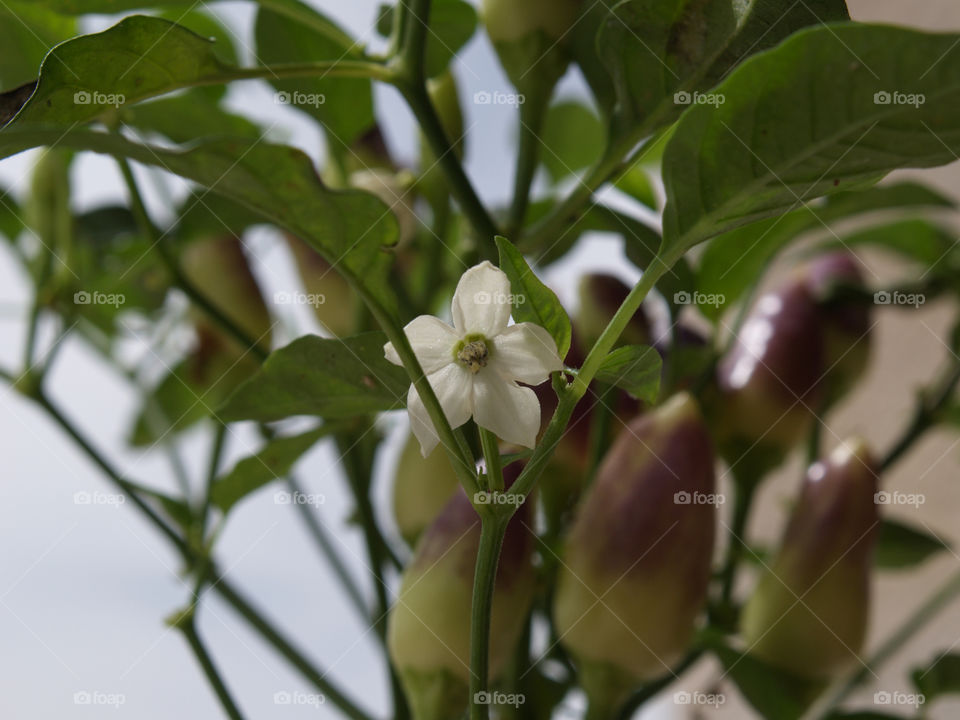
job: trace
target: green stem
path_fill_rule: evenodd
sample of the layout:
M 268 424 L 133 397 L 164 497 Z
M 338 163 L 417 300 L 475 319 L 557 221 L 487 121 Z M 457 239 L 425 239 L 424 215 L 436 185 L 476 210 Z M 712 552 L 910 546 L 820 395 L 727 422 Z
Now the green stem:
M 128 160 L 124 158 L 116 158 L 128 190 L 134 215 L 142 231 L 156 250 L 166 266 L 178 288 L 198 307 L 261 361 L 266 359 L 268 351 L 259 343 L 259 339 L 252 338 L 235 322 L 215 305 L 186 277 L 175 258 L 168 251 L 159 232 L 150 219 L 137 183 Z
M 908 452 L 917 440 L 938 422 L 940 412 L 947 406 L 954 396 L 957 387 L 960 382 L 960 361 L 955 361 L 947 368 L 937 388 L 932 391 L 928 397 L 923 397 L 918 403 L 912 421 L 898 440 L 883 459 L 880 466 L 881 473 L 886 471 Z
M 649 683 L 633 694 L 620 710 L 617 716 L 619 720 L 630 720 L 640 706 L 657 695 L 664 689 L 677 680 L 681 675 L 698 661 L 704 652 L 703 648 L 698 647 L 691 650 L 677 666 L 660 678 Z
M 482 255 L 488 259 L 495 256 L 495 244 L 494 239 L 499 233 L 497 226 L 487 211 L 472 185 L 454 151 L 429 96 L 425 86 L 422 82 L 397 81 L 395 83 L 411 108 L 430 147 L 449 183 L 451 192 L 456 199 L 478 238 L 478 245 Z
M 323 526 L 312 513 L 308 505 L 301 503 L 296 503 L 298 511 L 309 533 L 326 561 L 339 581 L 363 621 L 368 623 L 370 619 L 370 612 L 363 594 L 340 555 L 336 549 Z M 286 479 L 287 486 L 292 494 L 303 493 L 302 487 L 291 474 Z
M 606 357 L 656 282 L 671 268 L 678 258 L 678 254 L 662 259 L 658 257 L 654 259 L 604 330 L 571 383 L 561 393 L 558 406 L 533 454 L 517 480 L 508 492 L 525 496 L 529 494 L 562 437 L 576 404 L 582 399 L 590 383 Z
M 548 88 L 538 88 L 526 98 L 526 102 L 519 106 L 519 144 L 514 184 L 513 198 L 508 217 L 507 231 L 509 238 L 519 238 L 526 216 L 530 198 L 530 192 L 539 162 L 541 143 L 540 136 L 547 108 L 553 89 L 552 85 Z
M 192 616 L 181 625 L 181 629 L 210 684 L 213 688 L 224 710 L 231 720 L 243 720 L 243 716 L 220 675 L 211 657 L 198 634 L 195 624 L 195 620 Z
M 760 477 L 741 477 L 735 484 L 735 492 L 734 507 L 731 530 L 729 534 L 729 544 L 721 573 L 721 606 L 725 612 L 730 610 L 738 567 L 747 548 L 745 537 L 746 527 Z
M 500 554 L 509 520 L 509 515 L 500 514 L 494 511 L 481 515 L 481 532 L 475 569 L 471 612 L 470 645 L 470 720 L 489 720 L 489 704 L 473 702 L 478 693 L 484 693 L 488 691 L 489 650 L 491 619 L 495 580 Z
M 234 589 L 224 577 L 217 575 L 212 565 L 205 565 L 206 574 L 211 580 L 211 587 L 225 600 L 286 659 L 348 716 L 356 720 L 370 720 L 369 716 L 361 710 L 299 651 L 253 609 L 240 593 Z M 112 466 L 44 395 L 38 392 L 35 398 L 38 403 L 104 473 L 110 481 L 128 497 L 131 501 L 164 536 L 169 540 L 188 563 L 197 563 L 202 561 L 193 548 L 174 530 L 143 500 L 135 487 L 120 475 Z
M 812 720 L 827 717 L 857 688 L 898 652 L 902 646 L 960 596 L 960 571 L 951 577 L 932 594 L 880 647 L 866 662 L 850 675 L 836 684 L 833 688 L 811 707 L 802 720 Z
M 501 454 L 497 437 L 490 431 L 483 428 L 479 428 L 480 439 L 486 464 L 487 488 L 496 492 L 502 492 L 504 488 L 504 483 Z
M 212 589 L 234 608 L 263 638 L 324 695 L 326 700 L 337 706 L 346 716 L 358 720 L 371 720 L 370 716 L 364 712 L 307 659 L 296 647 L 268 622 L 250 604 L 223 576 L 213 580 L 211 584 Z

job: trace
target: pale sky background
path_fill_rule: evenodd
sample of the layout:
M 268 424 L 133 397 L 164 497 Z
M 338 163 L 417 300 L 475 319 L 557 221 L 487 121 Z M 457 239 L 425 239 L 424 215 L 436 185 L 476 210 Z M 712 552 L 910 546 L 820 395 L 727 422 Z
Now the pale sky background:
M 128 507 L 74 504 L 75 492 L 111 491 L 91 464 L 39 411 L 4 387 L 0 389 L 0 543 L 4 547 L 0 569 L 0 718 L 130 717 L 144 720 L 221 717 L 222 713 L 181 636 L 165 627 L 162 619 L 186 603 L 190 589 L 178 577 L 178 563 L 161 538 Z M 264 490 L 234 512 L 219 545 L 219 556 L 230 577 L 369 710 L 386 715 L 387 692 L 383 668 L 372 635 L 358 622 L 289 506 L 275 505 L 272 492 Z M 54 398 L 106 454 L 133 478 L 174 489 L 163 453 L 130 453 L 122 441 L 137 404 L 135 393 L 101 366 L 80 342 L 67 345 L 48 384 Z M 323 718 L 339 716 L 329 707 L 275 706 L 274 693 L 313 690 L 240 624 L 229 609 L 209 594 L 200 615 L 201 631 L 234 694 L 250 718 Z M 494 203 L 505 201 L 512 181 L 511 145 L 514 117 L 508 109 L 466 103 L 470 138 L 466 165 L 482 196 Z M 319 446 L 297 467 L 309 490 L 327 498 L 316 512 L 360 572 L 365 558 L 358 533 L 344 524 L 350 505 L 331 449 Z M 228 104 L 270 124 L 278 121 L 277 134 L 319 160 L 323 152 L 310 120 L 274 103 L 272 90 L 258 82 L 232 86 Z M 8 251 L 0 248 L 0 363 L 8 369 L 19 366 L 29 291 Z M 960 11 L 951 0 L 912 3 L 859 0 L 849 3 L 856 19 L 896 20 L 939 30 L 960 30 Z M 84 153 L 74 165 L 74 203 L 81 210 L 125 196 L 112 159 Z M 616 242 L 598 237 L 571 260 L 549 273 L 565 300 L 571 300 L 575 273 L 602 268 L 630 277 Z M 457 68 L 464 100 L 479 90 L 510 90 L 485 38 L 479 33 L 462 54 Z M 297 287 L 292 263 L 271 232 L 254 232 L 248 242 L 267 296 Z M 412 163 L 416 157 L 414 122 L 394 91 L 379 87 L 376 98 L 379 114 L 388 118 L 389 141 L 400 160 Z M 372 32 L 377 0 L 315 1 L 310 3 L 334 16 L 358 38 L 381 42 Z M 227 1 L 214 6 L 235 31 L 246 62 L 250 63 L 252 4 Z M 0 184 L 22 193 L 36 153 L 30 152 L 0 163 Z M 201 473 L 207 449 L 201 433 L 187 434 L 182 451 L 194 475 Z M 75 692 L 122 694 L 125 702 L 119 710 L 74 704 Z M 252 434 L 240 431 L 230 439 L 229 458 L 238 459 L 256 448 Z M 926 660 L 946 635 L 960 637 L 960 617 L 954 612 L 938 643 L 916 649 L 914 660 Z M 386 524 L 387 477 L 377 477 L 378 508 Z M 955 568 L 956 559 L 949 557 L 929 573 L 928 584 Z M 912 594 L 901 591 L 890 615 L 904 616 Z M 583 84 L 569 76 L 560 89 L 561 95 L 581 94 Z M 646 716 L 671 717 L 680 710 L 666 701 Z M 298 310 L 293 319 L 301 330 L 311 330 L 312 317 Z M 87 31 L 108 27 L 114 19 L 100 16 L 89 21 Z M 404 424 L 400 415 L 384 420 L 395 437 Z M 955 169 L 932 175 L 954 189 Z M 144 348 L 133 340 L 127 349 L 131 359 L 142 356 Z M 167 211 L 153 195 L 150 209 L 160 218 Z M 388 467 L 395 448 L 379 464 Z

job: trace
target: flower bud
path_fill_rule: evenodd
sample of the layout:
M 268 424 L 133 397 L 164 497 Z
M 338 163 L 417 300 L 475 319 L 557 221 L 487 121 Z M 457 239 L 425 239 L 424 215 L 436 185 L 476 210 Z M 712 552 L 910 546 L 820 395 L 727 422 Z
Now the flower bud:
M 630 288 L 616 277 L 606 274 L 586 274 L 581 279 L 579 289 L 580 305 L 576 319 L 578 332 L 584 345 L 589 348 L 594 344 L 629 294 Z M 633 316 L 619 339 L 622 344 L 633 345 L 648 344 L 651 339 L 650 325 L 642 306 Z
M 848 252 L 836 252 L 819 256 L 808 265 L 807 284 L 813 296 L 822 307 L 824 340 L 825 384 L 825 404 L 834 403 L 865 372 L 869 361 L 870 341 L 870 314 L 868 306 L 864 303 L 847 301 L 842 296 L 834 297 L 838 288 L 842 286 L 862 289 L 865 285 L 859 265 L 855 257 Z
M 539 103 L 542 99 L 542 90 L 551 89 L 564 72 L 569 61 L 566 45 L 570 30 L 579 15 L 581 0 L 484 0 L 482 6 L 483 23 L 507 74 L 520 93 L 536 96 L 533 100 Z
M 415 720 L 452 720 L 461 716 L 467 704 L 470 675 L 470 631 L 473 580 L 480 535 L 480 518 L 464 492 L 459 490 L 421 537 L 411 564 L 405 569 L 398 600 L 390 611 L 388 633 L 388 650 L 400 674 Z M 513 652 L 526 620 L 534 593 L 534 569 L 532 563 L 534 535 L 528 528 L 532 523 L 528 504 L 524 504 L 510 520 L 503 544 L 496 576 L 490 634 L 489 673 L 492 680 L 501 673 Z M 520 471 L 520 463 L 515 463 L 504 469 L 508 485 Z
M 346 337 L 355 333 L 360 302 L 347 280 L 328 263 L 317 251 L 302 240 L 292 235 L 286 235 L 287 241 L 295 260 L 306 294 L 315 301 L 311 303 L 316 318 L 326 331 L 337 337 Z
M 423 531 L 432 523 L 449 501 L 460 485 L 446 452 L 433 452 L 423 459 L 417 439 L 410 433 L 397 464 L 393 490 L 393 507 L 394 515 L 400 534 L 412 547 Z
M 864 442 L 855 439 L 838 447 L 830 456 L 810 467 L 776 557 L 761 579 L 742 613 L 741 630 L 750 653 L 802 677 L 825 678 L 854 663 L 865 638 L 870 597 L 869 584 L 878 519 L 875 497 L 877 482 L 873 463 Z
M 869 326 L 869 318 L 863 306 L 827 302 L 828 295 L 837 285 L 863 283 L 853 258 L 842 252 L 820 257 L 797 271 L 783 287 L 762 296 L 749 316 L 730 350 L 718 365 L 718 381 L 723 403 L 725 440 L 738 440 L 783 452 L 788 451 L 809 428 L 817 414 L 821 413 L 863 369 L 867 359 L 868 345 L 865 339 Z
M 258 284 L 248 264 L 240 238 L 234 235 L 225 234 L 200 238 L 187 244 L 181 254 L 181 264 L 184 275 L 204 296 L 211 304 L 220 310 L 253 340 L 267 347 L 270 341 L 272 322 Z M 225 334 L 213 321 L 199 311 L 195 313 L 199 335 L 209 331 L 216 334 Z M 230 337 L 228 341 L 242 353 L 247 351 Z
M 690 395 L 683 393 L 634 420 L 613 444 L 580 506 L 566 543 L 562 565 L 558 578 L 554 609 L 556 626 L 565 646 L 578 662 L 588 695 L 598 704 L 617 705 L 627 693 L 644 682 L 667 672 L 688 646 L 705 598 L 711 570 L 715 523 L 714 456 L 709 436 L 698 407 Z

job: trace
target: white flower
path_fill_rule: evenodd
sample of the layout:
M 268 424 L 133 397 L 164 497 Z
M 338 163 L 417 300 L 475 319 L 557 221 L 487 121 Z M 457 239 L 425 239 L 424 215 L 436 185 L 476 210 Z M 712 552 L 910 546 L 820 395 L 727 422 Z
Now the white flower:
M 452 303 L 453 328 L 432 315 L 419 316 L 408 324 L 404 330 L 451 426 L 459 427 L 473 417 L 480 426 L 489 430 L 506 442 L 533 448 L 540 426 L 540 404 L 532 389 L 517 384 L 537 385 L 547 380 L 550 373 L 561 369 L 562 365 L 554 340 L 544 328 L 527 322 L 508 326 L 511 308 L 510 282 L 505 273 L 487 261 L 465 271 L 459 282 Z M 411 425 L 425 458 L 440 441 L 433 424 L 415 388 L 411 384 L 407 404 Z M 398 365 L 402 363 L 392 344 L 387 342 L 384 349 L 387 360 Z

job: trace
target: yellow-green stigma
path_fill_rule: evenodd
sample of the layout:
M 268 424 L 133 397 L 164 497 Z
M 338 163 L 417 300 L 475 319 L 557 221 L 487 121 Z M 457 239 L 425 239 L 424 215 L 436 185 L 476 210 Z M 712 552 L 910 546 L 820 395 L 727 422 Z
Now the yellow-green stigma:
M 459 362 L 472 373 L 476 374 L 482 368 L 486 366 L 489 359 L 489 352 L 486 343 L 481 339 L 469 339 L 469 342 L 465 342 L 458 349 L 456 353 L 456 357 Z

